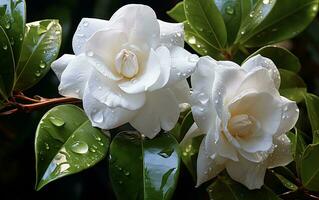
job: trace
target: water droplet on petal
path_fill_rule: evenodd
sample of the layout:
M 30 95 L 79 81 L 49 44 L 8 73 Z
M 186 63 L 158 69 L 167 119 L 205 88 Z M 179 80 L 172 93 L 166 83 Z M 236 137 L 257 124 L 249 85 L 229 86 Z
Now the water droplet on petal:
M 193 63 L 198 62 L 199 58 L 196 54 L 193 54 L 189 56 L 188 61 L 191 62 L 195 62 Z
M 203 104 L 206 104 L 209 100 L 208 94 L 207 96 L 205 93 L 200 93 L 198 97 L 199 97 L 199 101 Z
M 93 51 L 89 51 L 88 53 L 87 51 L 87 55 L 90 57 L 94 56 L 94 55 Z
M 71 150 L 76 153 L 80 154 L 84 154 L 88 152 L 89 147 L 88 146 L 85 142 L 80 141 L 76 141 L 75 143 L 71 145 Z
M 86 27 L 90 24 L 89 23 L 88 21 L 84 21 L 83 24 L 84 27 Z
M 60 118 L 56 117 L 50 117 L 49 119 L 50 121 L 54 126 L 61 127 L 65 124 L 64 120 Z

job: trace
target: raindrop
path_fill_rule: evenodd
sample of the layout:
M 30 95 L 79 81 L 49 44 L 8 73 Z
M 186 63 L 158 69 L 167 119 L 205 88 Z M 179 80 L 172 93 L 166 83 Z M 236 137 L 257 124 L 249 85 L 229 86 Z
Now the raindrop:
M 46 66 L 44 62 L 42 60 L 39 66 L 41 69 L 44 69 Z
M 205 93 L 200 93 L 199 96 L 199 100 L 202 104 L 206 104 L 209 100 L 208 94 L 207 96 Z
M 270 0 L 263 0 L 263 4 L 269 4 L 270 2 Z
M 49 143 L 45 143 L 45 146 L 46 150 L 49 150 L 50 148 L 48 144 Z
M 88 21 L 84 21 L 83 24 L 84 27 L 86 27 L 90 24 L 89 23 Z
M 9 23 L 8 22 L 5 26 L 6 29 L 10 29 L 11 28 L 11 24 Z
M 89 149 L 87 144 L 85 142 L 79 141 L 77 141 L 71 146 L 71 150 L 76 153 L 80 154 L 84 154 L 88 152 L 88 148 Z
M 97 143 L 101 146 L 104 146 L 104 143 L 100 142 Z
M 288 106 L 285 106 L 283 110 L 286 111 L 288 111 Z
M 36 77 L 40 77 L 41 76 L 41 72 L 40 71 L 36 71 L 35 74 Z
M 188 40 L 189 43 L 191 44 L 195 44 L 196 42 L 196 38 L 193 36 L 191 36 Z
M 129 176 L 130 174 L 130 172 L 126 171 L 124 173 L 125 176 Z
M 201 48 L 201 45 L 199 44 L 196 46 L 199 48 Z
M 187 156 L 188 155 L 187 152 L 183 152 L 183 156 Z
M 23 36 L 24 35 L 20 34 L 19 39 L 21 42 L 23 40 Z
M 234 11 L 233 7 L 229 6 L 227 6 L 226 9 L 226 13 L 230 15 L 233 15 L 235 11 Z
M 129 81 L 133 84 L 135 84 L 137 82 L 136 78 L 133 78 Z
M 248 15 L 252 18 L 254 15 L 254 11 L 253 11 Z
M 219 102 L 218 98 L 217 100 L 216 98 L 215 103 L 218 104 Z
M 61 31 L 59 30 L 55 30 L 55 34 L 58 35 L 62 34 L 61 33 Z
M 101 141 L 101 138 L 99 136 L 95 135 L 94 136 L 97 141 Z M 95 147 L 94 144 L 93 147 Z
M 7 50 L 8 48 L 7 44 L 6 46 L 5 44 L 3 47 L 4 50 Z
M 242 30 L 240 34 L 243 35 L 246 33 L 243 31 Z
M 94 56 L 94 53 L 92 51 L 88 51 L 90 52 L 87 52 L 87 55 L 90 57 Z
M 91 147 L 90 150 L 91 152 L 95 153 L 97 151 L 95 149 Z
M 181 72 L 179 72 L 178 71 L 177 76 L 181 76 Z
M 56 117 L 50 117 L 49 119 L 50 121 L 54 126 L 61 127 L 65 124 L 64 120 L 60 118 Z
M 177 33 L 177 36 L 180 37 L 183 35 L 181 33 Z
M 93 117 L 93 121 L 97 123 L 99 123 L 103 122 L 104 117 L 102 112 L 98 112 L 94 114 Z

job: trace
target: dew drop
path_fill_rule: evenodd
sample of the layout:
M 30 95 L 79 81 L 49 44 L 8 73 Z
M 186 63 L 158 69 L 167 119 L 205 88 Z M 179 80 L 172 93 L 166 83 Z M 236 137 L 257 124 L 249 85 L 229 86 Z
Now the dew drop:
M 7 50 L 8 48 L 7 44 L 6 46 L 5 44 L 3 47 L 4 50 Z
M 181 72 L 179 72 L 178 71 L 177 76 L 181 76 Z
M 11 24 L 9 23 L 8 22 L 5 26 L 6 29 L 10 29 L 11 28 Z
M 195 62 L 193 63 L 198 62 L 199 58 L 196 54 L 193 54 L 189 56 L 188 61 L 191 62 Z
M 46 66 L 44 62 L 42 60 L 39 66 L 41 69 L 44 69 Z
M 130 172 L 126 171 L 124 173 L 125 176 L 129 176 L 130 174 Z
M 199 100 L 202 104 L 206 104 L 209 100 L 208 94 L 207 96 L 205 93 L 200 93 L 199 96 Z
M 92 51 L 88 51 L 90 52 L 87 52 L 87 55 L 90 57 L 94 56 L 94 53 Z
M 180 37 L 183 35 L 181 33 L 177 33 L 177 36 Z
M 35 74 L 36 77 L 40 77 L 41 76 L 41 72 L 40 71 L 36 71 Z
M 241 31 L 240 34 L 243 35 L 246 33 L 243 31 Z
M 89 23 L 88 21 L 84 21 L 83 24 L 84 27 L 86 27 L 90 24 Z
M 88 152 L 89 147 L 88 146 L 85 142 L 80 141 L 76 141 L 75 143 L 71 145 L 71 150 L 76 153 L 80 154 L 84 154 Z
M 55 126 L 60 127 L 64 125 L 65 123 L 63 119 L 56 117 L 50 117 L 49 119 L 51 123 Z
M 97 123 L 99 123 L 103 122 L 104 117 L 102 112 L 98 112 L 94 114 L 93 117 L 93 121 Z
M 55 34 L 58 35 L 60 35 L 61 34 L 61 30 L 55 30 Z
M 45 143 L 45 146 L 46 150 L 49 150 L 50 148 L 48 144 L 49 143 Z
M 233 7 L 229 6 L 227 6 L 226 9 L 226 13 L 230 15 L 233 15 L 235 11 L 234 11 Z
M 94 153 L 97 151 L 95 149 L 91 147 L 89 150 Z
M 100 142 L 97 143 L 101 146 L 104 146 L 104 143 Z
M 188 41 L 190 44 L 195 44 L 196 42 L 196 38 L 193 36 L 189 38 Z
M 288 112 L 288 106 L 285 106 L 283 110 L 286 112 L 287 110 Z
M 263 0 L 263 4 L 265 4 L 265 5 L 270 3 L 270 0 Z

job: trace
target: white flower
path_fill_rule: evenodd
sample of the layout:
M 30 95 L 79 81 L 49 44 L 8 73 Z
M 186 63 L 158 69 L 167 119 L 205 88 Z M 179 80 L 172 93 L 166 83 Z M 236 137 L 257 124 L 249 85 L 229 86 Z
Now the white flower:
M 177 122 L 179 115 L 179 109 L 178 104 L 186 101 L 189 94 L 189 88 L 186 78 L 194 71 L 198 58 L 185 50 L 183 39 L 184 32 L 182 23 L 176 24 L 168 23 L 157 20 L 155 13 L 150 7 L 143 5 L 127 5 L 118 10 L 109 21 L 94 19 L 83 19 L 80 23 L 73 38 L 73 48 L 75 55 L 64 55 L 52 64 L 52 68 L 60 79 L 59 91 L 61 95 L 83 99 L 84 110 L 94 126 L 104 129 L 109 129 L 117 127 L 128 122 L 141 133 L 152 139 L 161 129 L 171 130 Z
M 245 62 L 242 67 L 232 62 L 224 61 L 218 62 L 208 57 L 204 57 L 199 60 L 197 70 L 192 76 L 191 80 L 194 91 L 191 98 L 192 110 L 196 124 L 189 131 L 182 142 L 183 143 L 200 134 L 206 134 L 201 144 L 197 162 L 197 186 L 211 179 L 225 169 L 232 178 L 248 187 L 250 189 L 260 188 L 263 184 L 266 169 L 285 165 L 292 161 L 290 149 L 290 141 L 285 133 L 294 127 L 299 115 L 299 111 L 295 102 L 293 102 L 281 96 L 278 91 L 280 84 L 280 77 L 278 69 L 270 59 L 258 55 Z

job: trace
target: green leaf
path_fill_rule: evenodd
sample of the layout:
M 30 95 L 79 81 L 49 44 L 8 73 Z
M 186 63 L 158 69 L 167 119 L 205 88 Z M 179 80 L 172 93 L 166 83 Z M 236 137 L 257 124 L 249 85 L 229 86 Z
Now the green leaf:
M 281 95 L 284 96 L 289 99 L 295 101 L 299 103 L 299 102 L 303 101 L 304 97 L 304 93 L 305 94 L 307 89 L 306 85 L 302 79 L 302 78 L 297 75 L 299 74 L 294 73 L 294 72 L 283 69 L 279 69 L 280 74 L 281 78 L 281 82 L 280 91 Z
M 270 59 L 275 63 L 278 68 L 285 69 L 296 73 L 300 71 L 301 65 L 299 59 L 293 54 L 288 50 L 284 48 L 276 46 L 270 45 L 268 46 L 263 47 L 252 54 L 249 58 L 259 54 Z
M 288 136 L 290 139 L 292 143 L 292 152 L 294 160 L 296 164 L 296 170 L 299 175 L 300 173 L 300 168 L 301 164 L 302 156 L 306 148 L 306 143 L 303 138 L 301 131 L 297 129 L 295 129 L 295 134 L 289 132 Z
M 303 185 L 306 189 L 313 191 L 319 191 L 319 155 L 319 144 L 310 144 L 306 149 L 302 157 L 301 170 L 301 177 Z
M 221 13 L 225 23 L 227 31 L 227 36 L 228 44 L 231 45 L 235 40 L 239 31 L 241 23 L 245 17 L 249 14 L 253 6 L 253 2 L 250 0 L 226 0 L 228 1 L 222 0 L 215 0 L 216 5 Z
M 196 175 L 197 157 L 199 152 L 199 148 L 202 141 L 204 137 L 204 135 L 200 135 L 191 139 L 181 143 L 180 146 L 182 153 L 182 160 L 185 165 L 195 181 L 196 181 Z
M 184 22 L 185 37 L 185 41 L 199 54 L 203 56 L 208 55 L 212 57 L 217 60 L 223 59 L 224 58 L 222 54 L 221 55 L 221 51 L 211 44 L 204 39 L 199 35 L 196 32 L 190 25 L 188 22 Z
M 171 10 L 167 12 L 168 15 L 176 21 L 179 22 L 183 22 L 187 20 L 185 15 L 184 4 L 183 2 L 179 2 L 179 3 L 175 5 L 175 7 L 171 9 Z
M 268 188 L 265 186 L 262 187 L 262 189 L 254 190 L 250 190 L 248 189 L 244 186 L 239 183 L 238 183 L 233 180 L 227 175 L 219 175 L 214 181 L 207 189 L 210 199 L 219 200 L 255 200 L 258 196 L 258 200 L 280 200 L 280 198 L 273 192 Z
M 26 17 L 26 10 L 25 1 L 23 0 L 0 0 L 0 25 L 5 32 L 10 42 L 10 45 L 13 52 L 14 58 L 16 62 L 19 60 L 21 49 L 24 33 Z
M 33 86 L 44 77 L 49 70 L 52 62 L 56 59 L 59 52 L 60 47 L 61 43 L 61 35 L 62 30 L 60 25 L 57 20 L 43 20 L 30 23 L 26 24 L 26 31 L 19 63 L 16 72 L 17 77 L 15 86 L 15 90 L 24 90 L 29 88 Z
M 6 34 L 1 26 L 0 27 L 0 53 L 1 57 L 0 62 L 0 95 L 3 99 L 7 99 L 11 94 L 11 92 L 14 82 L 14 78 L 15 74 L 14 69 L 14 56 L 10 43 L 9 39 L 8 39 Z
M 178 144 L 174 137 L 169 134 L 162 134 L 151 140 L 142 137 L 136 132 L 121 132 L 113 140 L 110 147 L 110 161 L 109 172 L 113 189 L 118 199 L 131 200 L 167 200 L 172 198 L 178 179 L 180 167 L 180 154 Z
M 91 167 L 104 158 L 107 153 L 110 139 L 99 130 L 93 127 L 83 111 L 78 107 L 71 105 L 61 105 L 52 109 L 45 114 L 41 120 L 37 128 L 35 142 L 36 162 L 37 184 L 36 189 L 39 190 L 48 183 L 65 176 L 76 173 Z
M 222 16 L 215 4 L 214 0 L 185 0 L 184 5 L 186 17 L 192 28 L 208 43 L 212 46 L 217 47 L 215 48 L 221 49 L 225 47 L 227 42 L 227 33 L 224 21 Z
M 314 144 L 319 143 L 319 97 L 315 95 L 311 94 L 306 94 L 304 95 L 307 109 L 308 115 L 309 120 L 312 128 L 313 138 L 313 142 Z
M 252 29 L 250 29 L 248 34 L 241 38 L 246 46 L 254 47 L 263 45 L 272 44 L 294 37 L 305 29 L 311 22 L 317 14 L 318 8 L 319 0 L 258 0 L 256 8 L 260 7 L 261 9 L 254 9 L 254 14 L 252 18 L 247 18 L 246 22 L 247 24 L 251 23 L 254 24 Z M 260 10 L 262 14 L 259 13 Z
M 279 174 L 275 172 L 273 172 L 275 176 L 279 179 L 283 186 L 284 186 L 288 189 L 292 191 L 294 191 L 298 190 L 298 186 L 293 183 L 289 180 L 280 174 Z

